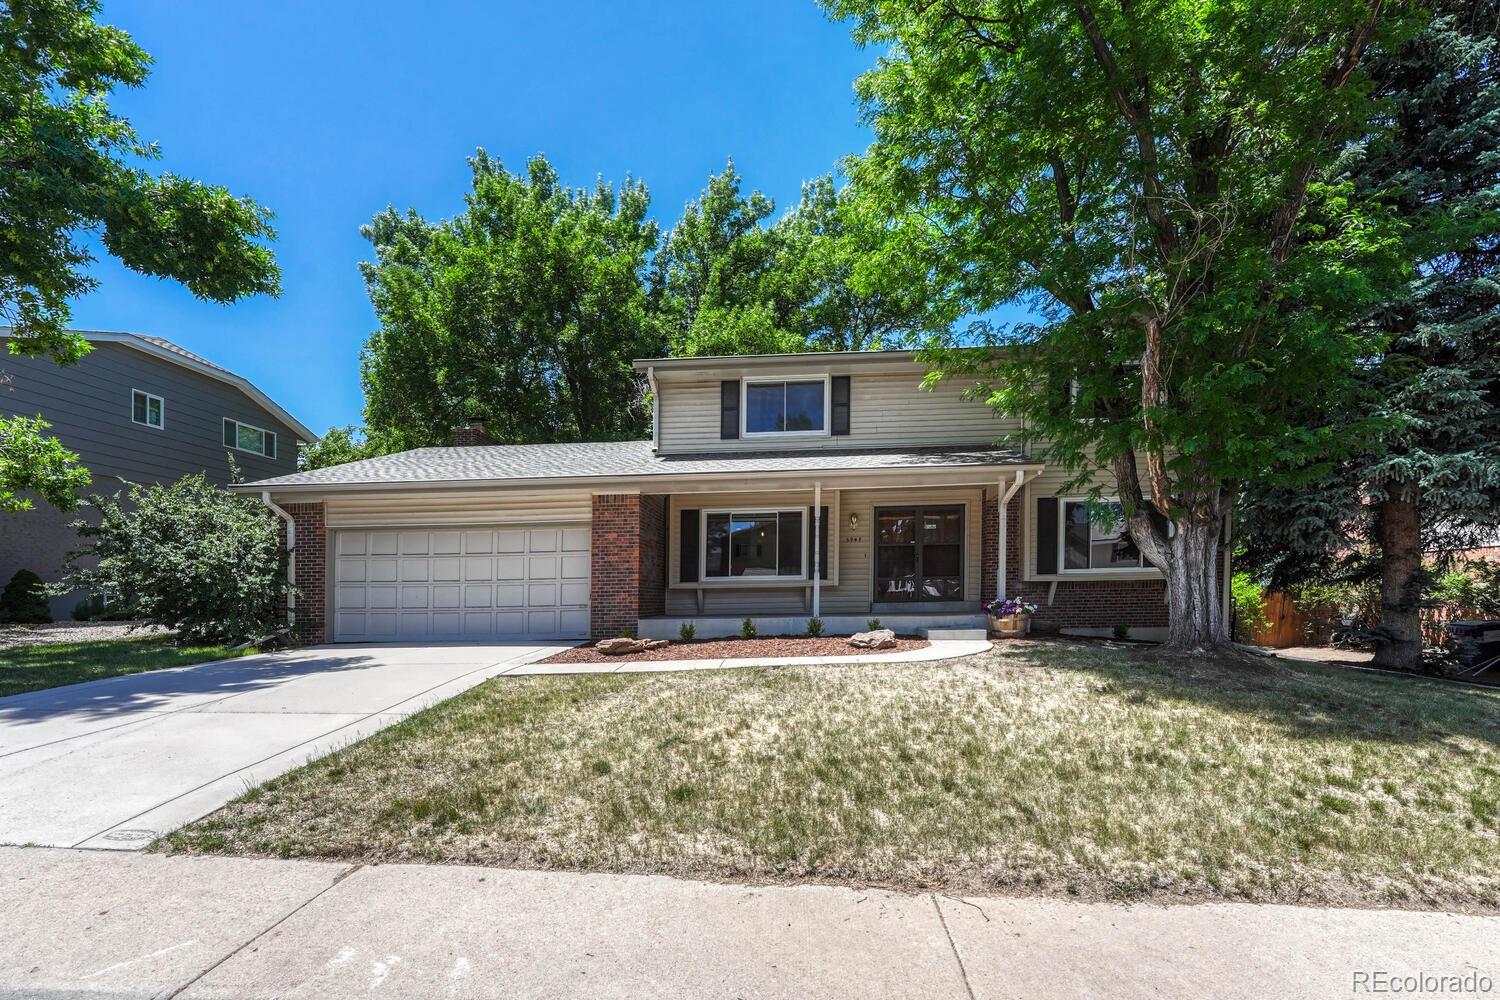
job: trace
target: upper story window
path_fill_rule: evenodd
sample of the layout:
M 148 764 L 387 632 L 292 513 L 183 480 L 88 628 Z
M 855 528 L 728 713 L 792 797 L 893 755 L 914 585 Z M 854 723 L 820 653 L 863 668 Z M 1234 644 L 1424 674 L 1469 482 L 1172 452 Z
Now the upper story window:
M 747 436 L 769 434 L 799 434 L 820 435 L 828 433 L 828 378 L 808 380 L 744 380 L 744 432 Z
M 132 420 L 136 423 L 159 429 L 164 427 L 164 403 L 162 397 L 139 390 L 132 390 Z
M 223 442 L 224 446 L 270 458 L 276 458 L 276 433 L 226 418 L 223 422 Z
M 775 511 L 706 511 L 703 521 L 703 575 L 705 579 L 736 577 L 788 577 L 801 578 L 806 576 L 806 536 L 804 511 L 798 509 Z
M 1063 571 L 1116 570 L 1138 570 L 1146 566 L 1142 553 L 1129 536 L 1120 502 L 1116 498 L 1102 501 L 1112 514 L 1112 520 L 1102 524 L 1092 519 L 1088 503 L 1082 499 L 1063 500 L 1060 527 L 1061 564 Z

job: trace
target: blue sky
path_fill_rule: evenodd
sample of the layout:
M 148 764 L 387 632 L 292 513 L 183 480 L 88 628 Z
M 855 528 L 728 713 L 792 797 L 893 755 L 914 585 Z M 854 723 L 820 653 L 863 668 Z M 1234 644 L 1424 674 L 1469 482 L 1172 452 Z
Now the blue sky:
M 316 431 L 361 419 L 357 353 L 375 324 L 356 266 L 369 255 L 357 228 L 389 203 L 439 218 L 458 212 L 469 177 L 465 158 L 481 145 L 514 169 L 540 150 L 573 185 L 632 174 L 650 185 L 656 217 L 666 226 L 731 155 L 747 182 L 789 207 L 803 182 L 870 142 L 853 101 L 852 82 L 875 56 L 852 45 L 846 25 L 830 23 L 812 0 L 601 2 L 451 2 L 231 0 L 105 0 L 104 19 L 129 31 L 157 62 L 144 89 L 116 93 L 114 107 L 163 150 L 162 168 L 219 183 L 274 210 L 284 294 L 221 307 L 196 301 L 183 287 L 131 274 L 101 254 L 94 271 L 101 288 L 75 303 L 74 324 L 82 328 L 147 332 L 165 336 L 250 378 Z

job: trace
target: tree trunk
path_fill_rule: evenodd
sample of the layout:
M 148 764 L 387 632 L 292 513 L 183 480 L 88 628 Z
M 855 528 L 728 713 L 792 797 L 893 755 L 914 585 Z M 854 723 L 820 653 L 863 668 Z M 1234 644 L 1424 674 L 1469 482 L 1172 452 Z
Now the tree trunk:
M 1166 577 L 1170 618 L 1166 646 L 1187 649 L 1225 645 L 1230 642 L 1219 587 L 1220 565 L 1219 543 L 1221 518 L 1205 512 L 1198 516 L 1185 518 L 1177 523 L 1175 532 L 1166 541 L 1163 564 L 1159 565 Z
M 1381 551 L 1380 625 L 1385 636 L 1376 643 L 1374 662 L 1378 666 L 1403 670 L 1420 669 L 1422 642 L 1420 624 L 1422 560 L 1419 512 L 1414 499 L 1416 490 L 1409 484 L 1393 484 L 1388 498 L 1380 502 L 1376 516 L 1376 532 Z

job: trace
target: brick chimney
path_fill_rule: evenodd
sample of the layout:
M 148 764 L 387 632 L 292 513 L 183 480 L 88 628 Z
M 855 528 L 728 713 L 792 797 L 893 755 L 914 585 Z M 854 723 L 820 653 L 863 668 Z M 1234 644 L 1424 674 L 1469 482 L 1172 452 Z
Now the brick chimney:
M 454 429 L 453 436 L 453 446 L 460 447 L 493 445 L 498 443 L 486 433 L 483 419 L 478 417 L 471 417 Z

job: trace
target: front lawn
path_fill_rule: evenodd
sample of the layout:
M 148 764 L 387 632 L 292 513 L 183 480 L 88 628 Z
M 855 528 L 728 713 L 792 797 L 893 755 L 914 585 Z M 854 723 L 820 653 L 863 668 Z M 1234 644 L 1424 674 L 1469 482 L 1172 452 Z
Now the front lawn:
M 0 649 L 0 697 L 109 677 L 242 656 L 255 650 L 239 650 L 220 645 L 177 646 L 173 638 L 159 636 L 142 636 L 70 643 L 41 644 Z
M 1085 643 L 1037 642 L 1006 645 L 982 656 L 939 663 L 824 666 L 693 673 L 499 678 L 255 790 L 158 844 L 159 849 L 288 856 L 478 863 L 772 880 L 838 881 L 961 892 L 1044 892 L 1098 898 L 1232 898 L 1347 904 L 1496 908 L 1500 895 L 1500 692 L 1247 657 L 1221 661 Z

